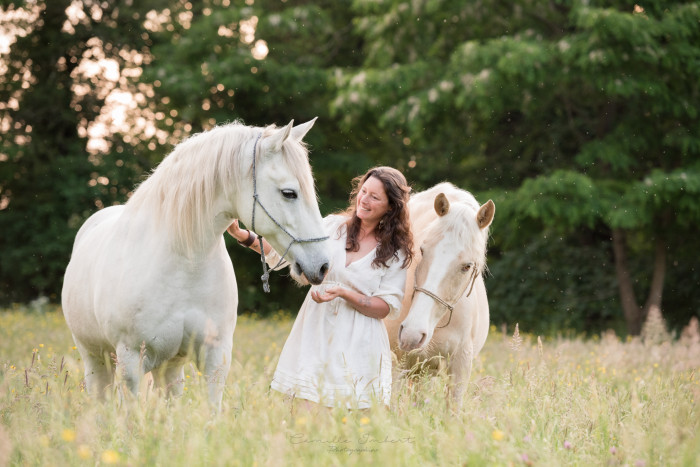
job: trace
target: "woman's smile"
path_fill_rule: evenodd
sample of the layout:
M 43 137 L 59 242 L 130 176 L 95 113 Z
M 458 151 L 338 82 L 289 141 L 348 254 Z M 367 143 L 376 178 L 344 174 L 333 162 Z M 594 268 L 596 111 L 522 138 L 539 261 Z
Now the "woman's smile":
M 362 220 L 368 222 L 379 222 L 384 215 L 389 209 L 389 202 L 382 182 L 378 179 L 374 177 L 370 177 L 363 184 L 357 197 L 357 216 Z

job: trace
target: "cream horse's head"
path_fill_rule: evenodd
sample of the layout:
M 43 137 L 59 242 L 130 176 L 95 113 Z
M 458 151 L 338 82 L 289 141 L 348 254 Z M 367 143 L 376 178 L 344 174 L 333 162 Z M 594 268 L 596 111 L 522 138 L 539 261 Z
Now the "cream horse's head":
M 269 127 L 263 131 L 250 149 L 251 157 L 255 155 L 254 185 L 248 189 L 249 195 L 240 197 L 239 208 L 245 223 L 266 239 L 291 265 L 292 276 L 299 282 L 321 283 L 329 268 L 326 238 L 318 205 L 307 149 L 302 139 L 314 124 L 315 119 L 295 127 L 292 120 L 287 126 L 281 128 Z
M 436 328 L 441 321 L 444 326 L 451 317 L 452 309 L 458 301 L 470 293 L 475 282 L 485 269 L 488 229 L 494 217 L 496 205 L 490 200 L 480 207 L 477 203 L 455 202 L 451 205 L 444 193 L 435 196 L 434 207 L 437 216 L 426 230 L 425 239 L 421 244 L 419 262 L 416 268 L 414 296 L 409 312 L 399 329 L 399 349 L 406 351 L 424 348 L 430 341 Z

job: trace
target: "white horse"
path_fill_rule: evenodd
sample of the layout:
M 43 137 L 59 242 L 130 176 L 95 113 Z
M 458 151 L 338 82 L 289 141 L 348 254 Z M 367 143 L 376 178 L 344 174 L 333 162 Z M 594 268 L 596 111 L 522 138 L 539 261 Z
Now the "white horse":
M 125 205 L 109 207 L 92 215 L 78 231 L 64 280 L 62 302 L 65 318 L 84 362 L 86 386 L 89 392 L 100 397 L 115 378 L 109 355 L 116 354 L 116 365 L 128 388 L 135 393 L 144 374 L 151 371 L 156 385 L 166 388 L 171 394 L 181 394 L 184 386 L 184 365 L 186 356 L 192 350 L 207 380 L 209 401 L 220 410 L 224 383 L 230 367 L 233 338 L 237 315 L 238 295 L 233 267 L 225 247 L 223 233 L 236 217 L 253 227 L 279 251 L 287 251 L 293 274 L 302 275 L 311 283 L 320 284 L 328 268 L 327 242 L 302 239 L 321 240 L 323 229 L 306 148 L 302 140 L 316 119 L 297 126 L 256 128 L 233 123 L 192 136 L 178 145 L 140 186 Z
M 454 402 L 460 406 L 471 372 L 472 362 L 486 342 L 489 326 L 489 308 L 482 274 L 486 266 L 486 250 L 489 228 L 495 213 L 495 204 L 490 200 L 481 207 L 471 194 L 448 183 L 441 183 L 428 190 L 412 196 L 409 205 L 414 243 L 420 246 L 420 252 L 409 269 L 400 319 L 385 320 L 392 347 L 400 357 L 406 356 L 409 367 L 418 359 L 435 361 L 434 357 L 442 356 L 447 358 L 447 369 L 451 379 L 451 391 Z

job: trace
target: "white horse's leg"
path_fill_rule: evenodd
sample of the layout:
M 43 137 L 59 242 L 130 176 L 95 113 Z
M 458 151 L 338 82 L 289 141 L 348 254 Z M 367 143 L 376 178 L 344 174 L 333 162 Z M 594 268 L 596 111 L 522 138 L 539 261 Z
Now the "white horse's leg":
M 140 348 L 132 348 L 122 343 L 118 343 L 116 351 L 117 361 L 116 371 L 119 371 L 123 381 L 132 394 L 137 394 L 139 385 L 141 378 L 145 372 L 142 366 Z
M 210 403 L 215 407 L 219 413 L 221 410 L 221 404 L 224 386 L 230 367 L 231 362 L 230 358 L 231 352 L 231 344 L 224 349 L 219 346 L 207 348 L 204 358 L 204 371 L 208 387 L 208 394 Z
M 179 397 L 183 393 L 185 384 L 184 363 L 180 358 L 176 360 L 173 360 L 152 371 L 155 387 L 164 389 L 168 395 Z
M 112 369 L 105 360 L 106 356 L 102 354 L 95 355 L 90 352 L 83 346 L 76 341 L 76 345 L 83 360 L 85 373 L 85 383 L 88 394 L 98 399 L 103 399 L 105 396 L 105 390 L 109 385 L 113 383 L 113 373 Z

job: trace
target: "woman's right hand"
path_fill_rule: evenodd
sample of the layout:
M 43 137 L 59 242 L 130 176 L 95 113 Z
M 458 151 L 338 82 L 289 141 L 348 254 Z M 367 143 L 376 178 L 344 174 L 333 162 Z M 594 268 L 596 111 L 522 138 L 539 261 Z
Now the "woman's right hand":
M 234 238 L 238 241 L 242 242 L 248 239 L 249 234 L 247 230 L 240 228 L 238 219 L 234 219 L 231 225 L 228 227 L 227 232 Z

